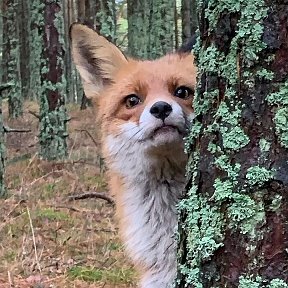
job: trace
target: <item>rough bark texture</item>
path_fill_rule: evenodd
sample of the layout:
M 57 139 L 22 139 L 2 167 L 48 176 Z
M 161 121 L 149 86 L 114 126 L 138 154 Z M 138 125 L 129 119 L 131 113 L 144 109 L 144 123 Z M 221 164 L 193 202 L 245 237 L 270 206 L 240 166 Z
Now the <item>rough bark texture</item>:
M 17 12 L 18 18 L 17 16 L 18 22 L 19 38 L 20 52 L 19 50 L 20 56 L 20 66 L 21 84 L 22 92 L 21 90 L 22 97 L 27 98 L 28 98 L 29 94 L 29 81 L 30 77 L 29 54 L 29 49 L 30 51 L 29 44 L 29 2 L 26 0 L 19 0 L 18 10 Z
M 42 92 L 41 81 L 41 59 L 43 47 L 43 35 L 44 31 L 43 26 L 43 13 L 44 5 L 41 0 L 32 0 L 28 2 L 29 4 L 29 24 L 30 28 L 29 35 L 29 68 L 30 72 L 29 89 L 29 93 L 30 99 L 35 100 L 40 100 Z
M 149 0 L 127 0 L 127 8 L 128 30 L 128 50 L 130 55 L 134 57 L 141 58 L 148 58 L 148 48 L 147 48 L 149 28 Z
M 0 86 L 0 198 L 4 198 L 7 194 L 7 190 L 5 187 L 4 179 L 5 167 L 5 145 L 4 140 L 5 142 L 4 135 L 4 131 L 2 109 L 2 92 L 7 88 L 1 85 Z M 10 88 L 11 87 L 6 87 L 8 88 Z
M 115 42 L 116 38 L 116 11 L 115 0 L 97 0 L 96 3 L 96 30 L 100 32 L 100 34 L 104 35 L 109 41 L 114 42 Z
M 167 53 L 173 51 L 175 42 L 175 0 L 146 0 L 142 1 L 138 0 L 128 0 L 127 3 L 128 29 L 128 50 L 130 55 L 134 57 L 148 59 L 154 59 Z
M 179 205 L 180 215 L 179 268 L 178 287 L 240 287 L 244 288 L 257 287 L 288 287 L 288 110 L 288 8 L 287 1 L 258 0 L 246 1 L 199 1 L 200 37 L 195 53 L 198 59 L 199 75 L 199 83 L 195 98 L 196 121 L 192 126 L 187 146 L 190 156 L 188 175 L 187 196 Z
M 64 158 L 67 154 L 67 145 L 66 141 L 67 133 L 66 125 L 67 121 L 67 115 L 65 107 L 65 98 L 66 86 L 63 61 L 64 57 L 64 37 L 63 33 L 64 29 L 63 24 L 63 12 L 61 4 L 61 1 L 52 1 L 46 0 L 44 10 L 44 39 L 43 60 L 44 58 L 42 69 L 42 82 L 43 94 L 40 103 L 40 141 L 41 149 L 40 153 L 43 158 L 50 160 Z
M 182 24 L 182 42 L 185 43 L 196 31 L 198 24 L 197 26 L 196 0 L 182 0 L 181 3 Z
M 17 15 L 19 2 L 12 0 L 5 0 L 6 10 L 5 16 L 7 21 L 6 26 L 7 30 L 4 32 L 7 32 L 6 42 L 3 46 L 7 45 L 5 49 L 7 54 L 5 56 L 7 60 L 5 59 L 7 67 L 7 82 L 13 83 L 13 86 L 9 89 L 7 94 L 8 100 L 9 113 L 9 117 L 13 118 L 17 118 L 23 114 L 23 100 L 21 86 L 20 65 L 19 42 L 18 22 Z
M 1 60 L 1 80 L 4 84 L 5 83 L 8 81 L 7 72 L 9 48 L 7 44 L 8 42 L 8 21 L 6 16 L 8 7 L 7 2 L 7 0 L 3 0 L 1 4 L 1 10 L 2 16 L 1 14 L 2 22 L 2 36 L 1 34 L 2 40 L 2 45 L 1 49 L 2 55 Z M 2 95 L 2 97 L 7 94 L 3 94 L 6 92 L 3 92 Z

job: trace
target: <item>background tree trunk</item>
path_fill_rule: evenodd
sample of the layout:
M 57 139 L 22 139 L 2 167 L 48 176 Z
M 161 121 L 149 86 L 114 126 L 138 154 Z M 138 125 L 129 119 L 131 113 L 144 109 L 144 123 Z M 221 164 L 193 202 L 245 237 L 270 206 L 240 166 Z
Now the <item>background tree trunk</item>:
M 0 199 L 5 197 L 7 194 L 7 190 L 5 186 L 4 178 L 5 170 L 5 146 L 4 127 L 3 121 L 2 106 L 2 94 L 6 89 L 10 89 L 10 85 L 0 85 Z
M 8 20 L 7 16 L 8 4 L 8 0 L 3 0 L 1 4 L 1 8 L 2 16 L 1 14 L 2 22 L 2 46 L 1 53 L 2 51 L 1 74 L 2 78 L 1 79 L 4 84 L 8 81 L 8 60 L 9 50 L 10 50 L 8 46 Z M 4 90 L 2 93 L 2 98 L 6 95 Z
M 66 90 L 64 72 L 64 55 L 65 51 L 63 34 L 64 30 L 63 23 L 63 9 L 60 0 L 54 1 L 53 2 L 46 0 L 44 10 L 44 42 L 42 76 L 42 82 L 43 94 L 40 103 L 40 141 L 41 149 L 40 153 L 43 158 L 49 160 L 65 158 L 67 154 L 67 147 L 66 138 L 68 135 L 66 125 L 68 117 L 67 116 L 65 106 L 65 94 Z
M 195 34 L 198 25 L 197 24 L 197 15 L 196 11 L 197 5 L 196 0 L 182 0 L 181 10 L 182 18 L 182 42 L 185 43 L 191 36 Z
M 29 89 L 29 95 L 31 100 L 40 100 L 42 92 L 41 79 L 41 59 L 43 47 L 43 32 L 44 34 L 43 26 L 44 16 L 43 18 L 44 5 L 42 4 L 42 0 L 32 0 L 28 2 L 29 4 L 29 27 L 30 25 L 29 34 L 29 68 L 30 72 Z
M 149 0 L 127 0 L 127 8 L 128 30 L 128 52 L 131 56 L 139 58 L 148 58 L 148 49 L 147 45 L 149 36 L 148 37 L 149 25 Z
M 17 14 L 18 10 L 19 2 L 15 0 L 6 0 L 7 9 L 5 14 L 7 22 L 5 26 L 5 32 L 7 33 L 7 37 L 5 37 L 6 52 L 7 62 L 4 64 L 7 65 L 7 82 L 13 83 L 13 86 L 9 89 L 7 94 L 8 98 L 9 110 L 9 117 L 13 118 L 17 118 L 23 114 L 23 101 L 21 85 L 20 66 L 19 41 L 18 21 Z
M 25 0 L 19 0 L 17 15 L 19 36 L 19 40 L 20 52 L 19 50 L 20 58 L 20 64 L 21 86 L 22 90 L 21 92 L 23 100 L 28 98 L 29 94 L 29 81 L 30 77 L 29 54 L 29 49 L 30 51 L 29 42 L 29 29 L 30 31 L 29 22 L 29 2 Z
M 186 198 L 179 205 L 180 215 L 179 270 L 179 283 L 177 287 L 288 287 L 288 103 L 288 6 L 280 1 L 236 1 L 233 5 L 227 2 L 199 1 L 200 31 L 200 44 L 196 50 L 199 72 L 199 84 L 194 103 L 196 119 L 189 137 L 187 148 L 191 154 L 188 171 L 189 179 Z
M 175 0 L 156 0 L 158 1 L 146 0 L 142 1 L 138 0 L 127 0 L 127 7 L 128 29 L 128 51 L 131 56 L 139 58 L 150 59 L 154 59 L 174 50 L 175 44 Z

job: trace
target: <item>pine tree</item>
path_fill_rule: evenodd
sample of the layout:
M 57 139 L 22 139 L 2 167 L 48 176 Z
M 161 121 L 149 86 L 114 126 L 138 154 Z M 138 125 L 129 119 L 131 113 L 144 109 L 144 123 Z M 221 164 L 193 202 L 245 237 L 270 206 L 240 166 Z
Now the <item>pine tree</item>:
M 182 42 L 184 43 L 196 32 L 197 26 L 197 21 L 196 4 L 196 0 L 181 0 L 181 4 L 182 24 Z
M 9 117 L 13 118 L 17 118 L 23 114 L 23 99 L 21 91 L 20 60 L 19 45 L 19 41 L 18 20 L 17 15 L 19 2 L 16 0 L 3 0 L 4 26 L 3 34 L 5 34 L 4 38 L 4 42 L 3 63 L 5 74 L 3 78 L 3 82 L 9 82 L 14 84 L 8 91 L 7 95 L 8 99 L 9 111 Z
M 19 48 L 20 46 L 19 53 L 20 66 L 21 86 L 21 92 L 23 100 L 29 96 L 29 82 L 30 78 L 29 53 L 29 29 L 30 31 L 29 22 L 29 1 L 23 0 L 19 0 L 17 15 L 17 19 L 19 35 L 18 34 L 19 40 Z
M 180 215 L 179 252 L 179 275 L 177 287 L 197 287 L 201 288 L 220 287 L 278 287 L 288 287 L 287 265 L 288 261 L 288 151 L 288 33 L 287 6 L 278 1 L 259 0 L 255 1 L 198 1 L 200 37 L 195 51 L 198 61 L 199 81 L 194 104 L 196 119 L 192 126 L 187 145 L 190 156 L 188 175 L 187 196 L 179 204 Z
M 65 105 L 66 87 L 64 65 L 64 55 L 65 51 L 63 17 L 63 8 L 60 0 L 54 1 L 44 0 L 44 31 L 43 36 L 44 44 L 42 58 L 43 56 L 41 73 L 42 89 L 42 94 L 40 102 L 40 136 L 39 134 L 41 148 L 40 155 L 45 159 L 51 160 L 64 158 L 67 154 L 67 148 L 66 137 L 68 136 L 66 124 L 68 119 Z
M 128 50 L 130 55 L 134 57 L 148 59 L 154 59 L 167 53 L 173 51 L 175 42 L 175 0 L 142 0 L 144 1 L 136 0 L 127 0 L 128 32 Z
M 29 58 L 29 92 L 28 92 L 31 99 L 40 101 L 41 96 L 42 92 L 41 79 L 41 65 L 42 65 L 41 61 L 43 46 L 43 34 L 44 32 L 43 27 L 43 23 L 44 19 L 43 14 L 44 8 L 45 6 L 42 0 L 32 0 L 27 2 L 29 6 Z
M 0 85 L 0 198 L 4 198 L 7 194 L 7 190 L 6 190 L 4 181 L 5 165 L 5 145 L 4 140 L 5 142 L 4 135 L 4 128 L 2 110 L 2 95 L 3 91 L 10 88 L 10 85 Z

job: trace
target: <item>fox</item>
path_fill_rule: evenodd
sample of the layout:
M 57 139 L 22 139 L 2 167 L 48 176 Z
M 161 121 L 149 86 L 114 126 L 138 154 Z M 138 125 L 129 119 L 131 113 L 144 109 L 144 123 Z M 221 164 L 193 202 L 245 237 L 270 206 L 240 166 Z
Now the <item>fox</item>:
M 177 273 L 177 245 L 175 235 L 177 228 L 177 204 L 183 193 L 186 181 L 185 176 L 185 169 L 188 159 L 184 151 L 184 140 L 190 124 L 194 117 L 193 102 L 197 70 L 194 64 L 194 55 L 189 51 L 170 53 L 156 60 L 140 60 L 125 56 L 117 47 L 88 26 L 75 22 L 70 28 L 71 47 L 73 60 L 80 74 L 86 96 L 94 100 L 96 107 L 97 122 L 101 136 L 101 152 L 106 164 L 109 190 L 115 197 L 117 218 L 119 223 L 119 231 L 125 247 L 140 277 L 139 288 L 165 288 L 172 287 Z

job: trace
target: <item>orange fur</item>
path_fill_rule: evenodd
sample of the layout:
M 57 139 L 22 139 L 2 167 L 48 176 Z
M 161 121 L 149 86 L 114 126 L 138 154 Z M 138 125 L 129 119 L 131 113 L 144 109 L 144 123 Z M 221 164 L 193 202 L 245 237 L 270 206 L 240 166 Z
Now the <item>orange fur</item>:
M 117 216 L 120 221 L 120 232 L 128 250 L 141 276 L 141 288 L 168 288 L 176 274 L 176 246 L 173 240 L 174 226 L 177 222 L 175 207 L 177 200 L 181 195 L 185 182 L 185 166 L 188 159 L 183 150 L 183 134 L 189 118 L 193 113 L 192 103 L 193 95 L 186 99 L 182 99 L 175 96 L 175 91 L 180 87 L 186 86 L 193 91 L 196 84 L 196 68 L 193 64 L 194 59 L 191 54 L 170 54 L 153 61 L 139 61 L 132 59 L 127 59 L 116 47 L 92 30 L 82 25 L 76 24 L 71 27 L 72 49 L 74 61 L 81 75 L 86 95 L 95 99 L 102 138 L 102 151 L 108 167 L 109 185 L 110 191 L 116 197 Z M 161 102 L 171 106 L 171 116 L 161 120 L 152 113 L 151 106 Z M 131 108 L 126 108 L 125 99 L 133 93 L 140 98 L 141 103 Z

